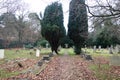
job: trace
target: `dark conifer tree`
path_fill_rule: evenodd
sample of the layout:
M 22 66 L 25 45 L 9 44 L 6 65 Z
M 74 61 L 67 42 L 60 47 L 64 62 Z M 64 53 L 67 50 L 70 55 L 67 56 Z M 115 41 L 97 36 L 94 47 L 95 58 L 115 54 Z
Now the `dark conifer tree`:
M 73 40 L 75 48 L 75 52 L 76 54 L 80 54 L 81 52 L 81 50 L 82 46 L 83 46 L 88 34 L 88 24 L 87 13 L 85 4 L 85 0 L 73 0 L 70 2 L 69 11 L 69 16 L 68 31 L 68 36 L 71 37 L 69 38 Z
M 65 35 L 65 29 L 63 23 L 63 14 L 62 5 L 60 3 L 56 2 L 52 3 L 51 5 L 47 6 L 45 10 L 44 15 L 42 22 L 42 36 L 45 37 L 46 41 L 47 39 L 49 43 L 50 43 L 52 51 L 56 51 L 54 52 L 59 53 L 57 51 L 59 44 L 59 43 L 62 37 L 63 38 Z

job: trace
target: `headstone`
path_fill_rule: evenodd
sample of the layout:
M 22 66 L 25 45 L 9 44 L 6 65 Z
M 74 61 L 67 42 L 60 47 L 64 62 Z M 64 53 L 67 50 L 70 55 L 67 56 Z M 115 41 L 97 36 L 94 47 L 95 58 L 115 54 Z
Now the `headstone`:
M 53 51 L 53 55 L 57 55 L 55 51 Z
M 58 49 L 59 52 L 61 50 L 61 46 L 59 46 Z
M 115 54 L 112 56 L 110 56 L 110 65 L 119 66 L 120 66 L 120 56 Z
M 0 49 L 0 59 L 3 59 L 4 57 L 4 49 Z
M 99 46 L 98 48 L 99 52 L 101 50 L 101 46 Z
M 37 65 L 40 66 L 42 66 L 43 62 L 44 61 L 40 60 Z
M 88 60 L 93 60 L 91 55 L 85 55 L 85 59 Z
M 94 52 L 96 52 L 96 46 L 94 46 L 93 51 Z
M 81 58 L 85 58 L 86 53 L 85 55 L 85 53 L 82 53 L 80 54 Z
M 49 61 L 50 59 L 49 55 L 44 55 L 42 60 L 45 60 Z
M 53 57 L 53 53 L 51 53 L 50 52 L 49 57 Z
M 118 53 L 119 51 L 119 49 L 117 45 L 115 48 L 115 53 Z
M 109 49 L 109 54 L 113 54 L 113 46 L 111 44 L 111 47 Z
M 46 43 L 46 47 L 47 49 L 49 44 L 47 43 Z
M 39 57 L 40 55 L 40 50 L 38 49 L 36 49 L 36 57 Z

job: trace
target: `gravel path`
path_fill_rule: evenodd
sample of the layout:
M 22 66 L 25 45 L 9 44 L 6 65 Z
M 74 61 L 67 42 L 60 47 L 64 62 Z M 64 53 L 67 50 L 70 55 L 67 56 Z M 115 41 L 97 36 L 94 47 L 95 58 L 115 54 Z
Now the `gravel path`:
M 58 56 L 53 59 L 51 61 L 48 65 L 39 75 L 34 78 L 36 80 L 97 80 L 93 75 L 93 73 L 87 68 L 88 62 L 83 61 L 79 56 Z

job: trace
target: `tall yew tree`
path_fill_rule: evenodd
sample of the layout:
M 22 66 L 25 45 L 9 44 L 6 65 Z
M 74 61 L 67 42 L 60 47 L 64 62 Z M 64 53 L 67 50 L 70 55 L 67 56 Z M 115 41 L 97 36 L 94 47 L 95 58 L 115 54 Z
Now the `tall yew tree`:
M 83 46 L 88 34 L 88 24 L 87 13 L 85 4 L 85 0 L 73 0 L 70 2 L 69 11 L 69 16 L 68 31 L 68 36 L 71 37 L 69 38 L 73 40 L 75 48 L 75 52 L 76 54 L 80 54 L 81 52 L 81 50 L 82 46 Z
M 51 4 L 52 5 L 47 6 L 45 10 L 43 19 L 42 20 L 42 36 L 46 38 L 45 39 L 49 42 L 51 46 L 51 50 L 57 52 L 55 53 L 59 53 L 57 51 L 59 44 L 59 43 L 61 39 L 61 38 L 65 36 L 65 29 L 63 23 L 63 15 L 62 4 L 58 3 L 59 2 L 55 2 Z

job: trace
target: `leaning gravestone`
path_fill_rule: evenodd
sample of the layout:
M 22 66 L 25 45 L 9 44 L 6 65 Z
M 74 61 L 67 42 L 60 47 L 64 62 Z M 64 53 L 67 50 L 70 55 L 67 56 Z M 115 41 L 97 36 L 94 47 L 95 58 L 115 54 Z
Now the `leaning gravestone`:
M 116 54 L 112 55 L 114 56 L 110 56 L 110 65 L 116 66 L 120 66 L 120 56 Z
M 4 57 L 4 49 L 0 49 L 0 59 L 3 59 Z
M 38 49 L 36 49 L 36 57 L 39 57 L 40 55 L 40 50 Z

